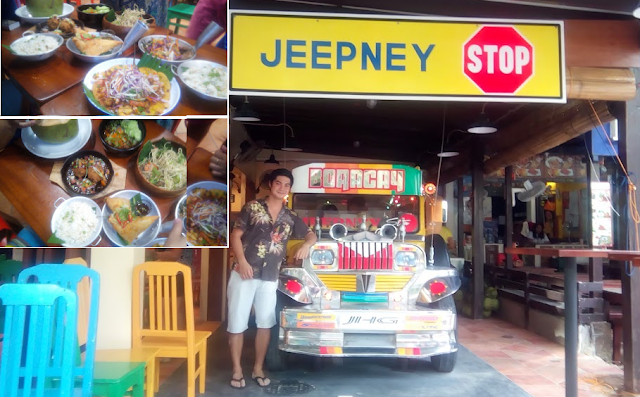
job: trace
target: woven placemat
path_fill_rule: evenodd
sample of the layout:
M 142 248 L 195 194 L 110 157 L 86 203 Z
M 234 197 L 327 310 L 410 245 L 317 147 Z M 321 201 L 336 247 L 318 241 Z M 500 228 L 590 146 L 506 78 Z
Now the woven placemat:
M 114 171 L 114 175 L 108 187 L 100 193 L 91 197 L 93 200 L 108 196 L 117 191 L 124 190 L 126 182 L 127 169 L 115 163 L 111 163 Z M 54 163 L 50 176 L 50 180 L 64 189 L 66 188 L 62 179 L 61 171 L 65 161 L 58 161 Z

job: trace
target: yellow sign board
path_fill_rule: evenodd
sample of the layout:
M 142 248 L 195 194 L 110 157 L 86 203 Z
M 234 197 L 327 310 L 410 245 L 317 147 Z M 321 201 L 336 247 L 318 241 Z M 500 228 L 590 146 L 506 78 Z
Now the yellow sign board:
M 464 20 L 440 18 L 388 17 L 336 14 L 284 13 L 234 11 L 231 15 L 230 89 L 232 94 L 249 95 L 348 98 L 525 102 L 566 103 L 563 26 L 561 21 Z

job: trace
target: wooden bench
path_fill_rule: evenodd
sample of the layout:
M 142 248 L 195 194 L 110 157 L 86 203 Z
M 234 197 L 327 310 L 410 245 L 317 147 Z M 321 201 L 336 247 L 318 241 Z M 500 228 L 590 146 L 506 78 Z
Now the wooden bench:
M 499 296 L 523 304 L 525 308 L 525 327 L 529 326 L 529 311 L 533 309 L 557 316 L 564 316 L 564 279 L 559 275 L 538 274 L 531 272 L 531 268 L 508 269 L 500 267 L 486 265 L 485 269 L 492 283 L 498 290 Z M 604 300 L 600 296 L 603 291 L 603 282 L 596 282 L 580 281 L 577 286 L 579 297 L 578 304 L 579 324 L 587 324 L 598 321 L 605 321 Z

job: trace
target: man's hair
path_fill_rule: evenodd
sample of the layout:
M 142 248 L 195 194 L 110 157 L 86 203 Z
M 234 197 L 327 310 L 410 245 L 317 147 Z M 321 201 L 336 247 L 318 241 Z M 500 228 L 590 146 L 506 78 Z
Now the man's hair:
M 268 181 L 270 185 L 278 176 L 283 176 L 289 178 L 290 180 L 291 185 L 293 185 L 294 181 L 293 175 L 292 174 L 289 170 L 282 168 L 278 169 L 275 169 L 270 173 Z

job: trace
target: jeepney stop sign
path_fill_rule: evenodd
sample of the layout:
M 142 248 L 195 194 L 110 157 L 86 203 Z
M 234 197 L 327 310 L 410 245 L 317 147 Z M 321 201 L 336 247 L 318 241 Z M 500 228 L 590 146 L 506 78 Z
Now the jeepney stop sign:
M 512 26 L 483 26 L 463 45 L 463 72 L 476 86 L 486 94 L 514 94 L 533 76 L 534 54 L 533 46 Z

